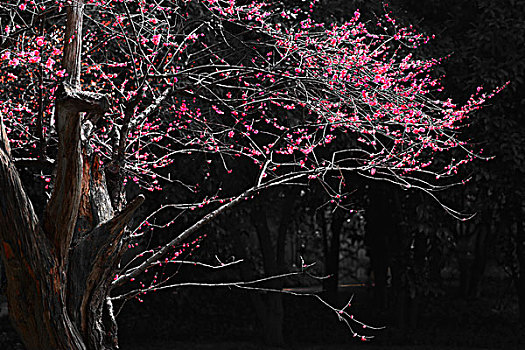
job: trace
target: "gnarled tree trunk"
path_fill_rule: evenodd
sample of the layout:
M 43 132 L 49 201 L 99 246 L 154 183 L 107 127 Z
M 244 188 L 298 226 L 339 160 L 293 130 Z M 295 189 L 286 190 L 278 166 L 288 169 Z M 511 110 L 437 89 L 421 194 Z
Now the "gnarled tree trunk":
M 134 212 L 144 200 L 142 196 L 134 200 L 118 214 L 114 215 L 104 176 L 98 160 L 82 142 L 82 130 L 83 116 L 86 112 L 102 114 L 108 109 L 108 102 L 104 96 L 83 92 L 79 86 L 82 31 L 83 1 L 77 0 L 68 6 L 64 57 L 63 64 L 68 75 L 56 95 L 56 117 L 59 140 L 56 175 L 53 192 L 47 204 L 43 219 L 38 218 L 31 202 L 24 189 L 12 158 L 8 138 L 1 120 L 0 122 L 0 250 L 7 277 L 7 295 L 11 320 L 21 337 L 27 349 L 111 349 L 116 347 L 116 328 L 108 298 L 115 270 L 126 245 L 122 242 L 124 229 Z

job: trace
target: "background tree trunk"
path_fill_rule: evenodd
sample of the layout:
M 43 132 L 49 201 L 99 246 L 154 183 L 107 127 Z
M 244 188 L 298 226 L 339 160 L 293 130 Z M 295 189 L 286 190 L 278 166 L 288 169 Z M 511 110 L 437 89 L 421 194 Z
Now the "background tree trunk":
M 286 237 L 295 203 L 298 193 L 295 189 L 284 191 L 284 198 L 276 210 L 278 214 L 277 225 L 270 225 L 267 210 L 264 206 L 253 205 L 250 209 L 250 220 L 255 229 L 257 235 L 263 263 L 264 276 L 275 276 L 284 272 L 284 261 Z M 256 293 L 251 293 L 250 297 L 262 329 L 262 337 L 265 344 L 271 346 L 284 346 L 283 330 L 284 312 L 281 290 L 283 286 L 283 279 L 276 279 L 266 283 L 260 287 L 276 290 L 276 292 Z M 234 234 L 234 248 L 237 256 L 247 257 L 246 248 L 247 244 L 239 229 Z M 241 277 L 246 280 L 255 278 L 254 272 L 245 264 L 240 264 Z
M 519 319 L 522 324 L 525 324 L 525 230 L 523 222 L 523 216 L 518 214 L 522 213 L 521 205 L 518 209 L 518 213 L 516 220 L 517 224 L 516 243 L 516 249 L 519 271 L 519 275 L 516 282 L 516 286 L 517 290 L 519 307 Z
M 330 215 L 332 216 L 329 229 L 328 229 L 324 211 L 319 214 L 324 216 L 321 221 L 324 226 L 322 230 L 323 234 L 324 245 L 325 275 L 331 277 L 323 280 L 323 291 L 325 292 L 327 299 L 333 302 L 337 302 L 337 296 L 339 281 L 339 268 L 340 238 L 345 218 L 341 210 L 338 210 Z
M 259 319 L 263 328 L 263 339 L 265 344 L 273 346 L 280 346 L 284 345 L 284 339 L 282 329 L 284 314 L 282 302 L 282 295 L 279 293 L 266 293 L 263 295 L 259 294 L 254 305 Z M 261 206 L 256 209 L 252 207 L 251 220 L 256 230 L 261 251 L 265 276 L 277 275 L 282 270 L 282 266 L 278 265 L 276 251 L 272 242 L 272 233 L 269 227 L 265 208 Z M 279 290 L 283 287 L 283 280 L 274 280 L 269 282 L 264 286 L 267 288 Z

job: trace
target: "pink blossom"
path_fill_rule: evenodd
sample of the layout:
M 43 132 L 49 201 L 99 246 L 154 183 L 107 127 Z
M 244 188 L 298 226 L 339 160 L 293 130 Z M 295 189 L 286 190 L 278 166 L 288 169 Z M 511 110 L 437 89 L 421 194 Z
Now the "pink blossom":
M 116 24 L 118 25 L 122 25 L 123 23 L 124 17 L 119 15 L 117 15 L 116 18 Z
M 46 68 L 51 69 L 52 69 L 54 64 L 55 64 L 55 62 L 52 58 L 48 58 L 47 62 L 46 60 L 46 65 L 45 63 Z
M 159 34 L 155 34 L 154 36 L 153 34 L 152 41 L 154 45 L 159 45 L 161 37 L 161 35 Z
M 27 3 L 23 3 L 19 5 L 20 10 L 24 11 L 25 10 L 27 5 L 25 4 Z
M 217 107 L 218 106 L 212 105 L 212 107 L 217 114 L 224 114 L 224 112 Z
M 36 56 L 31 56 L 28 61 L 30 63 L 36 63 L 40 62 L 41 58 L 42 57 L 38 56 L 34 55 Z
M 36 38 L 36 44 L 41 47 L 42 46 L 46 43 L 45 42 L 44 37 L 40 36 Z
M 11 66 L 15 67 L 19 65 L 20 62 L 18 58 L 14 57 L 16 58 L 14 58 L 11 60 L 10 60 L 8 64 Z

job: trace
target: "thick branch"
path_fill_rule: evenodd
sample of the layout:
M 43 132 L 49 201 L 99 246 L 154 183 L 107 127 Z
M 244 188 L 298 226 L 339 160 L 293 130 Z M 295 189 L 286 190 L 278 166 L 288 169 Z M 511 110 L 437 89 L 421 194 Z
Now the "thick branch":
M 81 141 L 81 112 L 88 112 L 102 113 L 108 109 L 107 97 L 97 94 L 81 91 L 80 86 L 80 71 L 82 40 L 82 27 L 84 0 L 76 0 L 68 6 L 63 63 L 68 77 L 57 92 L 56 99 L 56 112 L 57 130 L 59 138 L 57 164 L 57 171 L 54 189 L 46 208 L 44 220 L 44 228 L 54 245 L 59 259 L 63 262 L 66 257 L 73 234 L 81 201 L 81 195 L 83 168 L 83 163 Z
M 9 142 L 5 128 L 3 122 L 3 117 L 0 113 L 0 152 L 2 152 L 6 157 L 10 159 L 11 157 L 11 152 Z
M 9 141 L 4 127 L 2 118 L 0 118 L 0 239 L 3 243 L 2 248 L 7 249 L 7 245 L 11 245 L 9 249 L 12 253 L 19 249 L 24 249 L 26 254 L 37 253 L 30 250 L 40 246 L 41 247 L 36 249 L 45 249 L 49 246 L 45 238 L 34 234 L 40 231 L 40 224 L 31 202 L 24 189 L 18 172 L 15 166 L 10 153 Z
M 118 287 L 130 279 L 137 276 L 149 267 L 153 263 L 166 254 L 170 250 L 172 246 L 175 246 L 189 237 L 199 229 L 230 208 L 244 200 L 259 190 L 259 188 L 252 188 L 232 200 L 228 203 L 221 206 L 205 216 L 176 237 L 154 254 L 147 259 L 140 265 L 129 272 L 121 276 L 113 282 L 113 287 Z
M 24 339 L 26 347 L 32 349 L 40 348 L 39 344 L 53 344 L 53 348 L 65 348 L 64 344 L 81 343 L 76 330 L 71 325 L 68 315 L 57 311 L 60 305 L 44 298 L 43 295 L 55 295 L 58 300 L 63 296 L 60 284 L 61 280 L 56 274 L 57 262 L 49 241 L 42 231 L 39 221 L 36 215 L 31 202 L 23 188 L 20 177 L 9 152 L 9 145 L 2 121 L 0 120 L 0 252 L 4 263 L 8 282 L 7 294 L 10 310 L 15 326 Z M 42 308 L 46 309 L 46 313 L 36 315 L 32 318 L 32 313 Z M 49 315 L 58 316 L 58 318 L 49 318 Z M 51 327 L 55 329 L 56 333 L 50 332 Z
M 83 165 L 80 138 L 80 115 L 76 109 L 71 104 L 64 100 L 58 100 L 56 106 L 57 121 L 59 141 L 59 147 L 57 161 L 57 170 L 54 190 L 45 210 L 44 225 L 45 231 L 53 242 L 58 256 L 64 258 L 68 249 L 77 217 L 81 195 L 81 188 Z
M 124 210 L 123 210 L 110 221 L 110 232 L 121 232 L 129 222 L 132 218 L 137 209 L 141 206 L 145 199 L 144 195 L 140 194 L 135 198 L 126 206 Z
M 103 114 L 109 110 L 109 102 L 106 95 L 87 91 L 83 91 L 78 87 L 68 82 L 64 82 L 57 91 L 57 102 L 61 102 L 67 105 L 68 109 L 75 113 L 84 112 L 90 112 L 98 114 Z
M 222 205 L 206 215 L 194 224 L 188 228 L 168 243 L 166 244 L 137 267 L 131 268 L 129 271 L 125 272 L 113 282 L 113 287 L 117 287 L 122 285 L 131 278 L 135 277 L 142 273 L 152 264 L 169 252 L 172 246 L 176 246 L 189 237 L 198 230 L 210 222 L 218 216 L 234 206 L 256 194 L 260 191 L 265 189 L 287 183 L 288 184 L 297 179 L 303 177 L 306 173 L 299 173 L 281 177 L 280 179 L 275 179 L 266 183 L 253 187 L 247 190 L 227 203 Z
M 144 200 L 144 196 L 140 195 L 127 205 L 125 209 L 110 220 L 100 224 L 89 233 L 83 236 L 75 242 L 72 248 L 69 270 L 69 276 L 74 279 L 69 282 L 70 304 L 69 309 L 74 315 L 82 332 L 88 335 L 89 325 L 89 315 L 91 304 L 101 301 L 96 298 L 103 298 L 108 287 L 115 267 L 124 251 L 121 245 L 125 227 Z
M 71 4 L 67 6 L 67 21 L 65 35 L 65 44 L 62 64 L 66 70 L 68 76 L 66 81 L 73 86 L 78 86 L 80 83 L 81 61 L 82 39 L 83 12 L 84 10 L 84 0 L 73 0 Z

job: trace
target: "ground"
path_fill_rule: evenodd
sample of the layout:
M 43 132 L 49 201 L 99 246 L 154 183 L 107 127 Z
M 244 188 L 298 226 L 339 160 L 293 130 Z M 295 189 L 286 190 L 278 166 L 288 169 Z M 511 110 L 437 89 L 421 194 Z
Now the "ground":
M 487 281 L 481 297 L 474 300 L 452 297 L 454 290 L 448 290 L 446 296 L 428 297 L 421 309 L 421 315 L 416 329 L 400 329 L 388 324 L 386 329 L 375 333 L 376 337 L 372 341 L 365 343 L 353 339 L 345 328 L 331 312 L 314 299 L 291 297 L 284 298 L 286 316 L 285 323 L 286 349 L 323 350 L 361 349 L 368 350 L 438 350 L 452 349 L 461 350 L 496 349 L 525 350 L 525 326 L 517 322 L 517 305 L 515 296 L 512 290 L 505 291 L 499 281 Z M 182 349 L 201 350 L 229 350 L 240 349 L 247 350 L 270 349 L 259 342 L 259 328 L 246 293 L 223 289 L 196 289 L 174 291 L 162 294 L 146 296 L 142 302 L 132 302 L 125 308 L 119 319 L 121 350 L 178 350 Z M 354 293 L 355 314 L 371 324 L 388 323 L 387 318 L 368 304 L 370 291 L 366 288 L 354 289 L 343 288 L 340 293 L 341 300 L 345 300 L 350 294 Z M 23 349 L 7 318 L 0 319 L 0 350 L 16 350 Z

